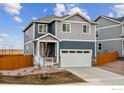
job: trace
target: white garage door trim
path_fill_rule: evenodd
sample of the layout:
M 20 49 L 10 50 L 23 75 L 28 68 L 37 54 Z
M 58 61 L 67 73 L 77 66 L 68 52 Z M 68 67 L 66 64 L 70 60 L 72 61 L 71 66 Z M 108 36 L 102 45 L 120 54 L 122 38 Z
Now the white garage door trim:
M 61 63 L 61 67 L 87 67 L 92 66 L 91 59 L 92 61 L 92 50 L 90 49 L 60 49 L 60 55 L 61 59 L 60 57 Z

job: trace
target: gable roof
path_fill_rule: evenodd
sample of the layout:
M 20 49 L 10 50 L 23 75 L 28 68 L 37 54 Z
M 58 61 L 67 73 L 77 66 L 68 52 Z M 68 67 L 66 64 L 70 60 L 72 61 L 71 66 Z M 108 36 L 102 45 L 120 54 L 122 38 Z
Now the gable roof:
M 121 23 L 122 21 L 121 22 L 122 18 L 116 18 L 105 16 L 100 16 L 96 18 L 95 23 L 100 17 L 101 19 L 101 17 L 106 19 L 117 23 Z M 123 18 L 123 20 L 124 20 L 124 19 Z
M 50 23 L 53 19 L 59 19 L 57 20 L 61 19 L 60 20 L 70 15 L 61 16 L 51 15 L 52 16 L 48 16 L 43 18 L 39 18 L 35 20 L 32 21 L 38 21 Z
M 60 39 L 50 33 L 48 33 L 44 35 L 39 37 L 40 38 L 35 39 L 38 40 L 39 40 L 48 36 L 50 36 L 54 38 L 59 41 L 62 41 Z
M 24 33 L 25 31 L 33 22 L 37 22 L 50 23 L 56 20 L 61 20 L 61 21 L 71 17 L 75 15 L 79 15 L 80 16 L 89 22 L 93 24 L 95 24 L 97 23 L 87 18 L 81 14 L 77 12 L 78 13 L 75 13 L 71 15 L 57 16 L 53 15 L 42 18 L 39 18 L 32 21 L 23 31 Z
M 78 12 L 75 13 L 64 18 L 62 19 L 64 20 L 69 18 L 75 15 L 78 15 L 83 18 L 87 21 L 91 23 L 95 23 L 95 22 L 89 19 L 85 16 Z
M 120 21 L 118 22 L 123 22 L 124 21 L 124 17 L 120 17 L 116 18 L 112 18 L 115 20 Z

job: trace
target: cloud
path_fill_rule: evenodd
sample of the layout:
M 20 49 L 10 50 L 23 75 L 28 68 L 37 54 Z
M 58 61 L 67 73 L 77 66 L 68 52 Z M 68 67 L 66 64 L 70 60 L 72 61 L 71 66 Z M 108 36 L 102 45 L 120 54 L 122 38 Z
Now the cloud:
M 114 5 L 113 10 L 115 12 L 117 17 L 120 17 L 124 15 L 124 4 L 116 4 L 118 5 Z
M 37 17 L 32 17 L 33 20 L 37 19 Z
M 9 34 L 4 33 L 0 33 L 0 47 L 7 45 L 9 45 L 13 46 L 14 49 L 23 49 L 23 44 L 22 43 L 18 38 L 18 37 L 7 35 Z M 8 46 L 8 48 L 9 48 L 9 47 Z
M 5 33 L 1 33 L 0 36 L 0 38 L 5 38 L 3 37 L 7 38 L 10 37 Z
M 74 7 L 70 9 L 65 13 L 70 15 L 76 13 L 77 13 L 77 12 L 83 15 L 89 19 L 91 18 L 89 17 L 87 11 L 78 7 Z
M 119 17 L 124 16 L 124 4 L 115 4 L 117 5 L 112 5 L 114 6 L 110 7 L 110 13 L 109 11 L 108 16 L 115 17 Z
M 19 15 L 20 13 L 21 8 L 22 8 L 20 4 L 18 3 L 4 3 L 6 4 L 2 4 L 4 5 L 4 9 L 8 14 L 15 15 Z
M 43 8 L 43 13 L 46 13 L 47 12 L 47 8 L 45 8 L 44 10 Z
M 111 12 L 109 12 L 108 16 L 110 17 L 114 17 L 114 14 Z
M 19 23 L 23 22 L 21 21 L 23 20 L 19 17 L 18 16 L 14 16 L 14 20 Z
M 90 19 L 89 15 L 88 17 L 88 12 L 84 9 L 83 9 L 78 6 L 80 4 L 56 4 L 56 7 L 54 9 L 54 14 L 58 16 L 62 16 L 64 14 L 69 14 L 70 15 L 78 12 L 83 15 Z
M 18 3 L 7 3 L 3 4 L 3 5 L 5 12 L 13 16 L 15 21 L 21 23 L 22 21 L 23 20 L 19 17 L 18 17 L 20 14 L 20 10 L 21 12 L 22 6 Z
M 58 16 L 62 16 L 62 12 L 63 14 L 65 12 L 65 8 L 64 4 L 56 4 L 56 7 L 54 9 L 54 14 Z

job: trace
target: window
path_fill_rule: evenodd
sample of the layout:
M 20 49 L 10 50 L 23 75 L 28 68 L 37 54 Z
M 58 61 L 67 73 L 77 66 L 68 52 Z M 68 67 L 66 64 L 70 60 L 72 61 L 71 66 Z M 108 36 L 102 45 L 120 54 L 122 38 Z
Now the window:
M 62 24 L 62 31 L 65 32 L 70 32 L 71 30 L 70 26 L 71 28 L 71 24 L 67 23 L 63 23 L 65 24 Z
M 97 29 L 96 33 L 96 37 L 99 37 L 99 31 Z
M 89 51 L 84 51 L 84 53 L 89 53 Z
M 77 51 L 77 53 L 83 53 L 83 51 Z
M 68 51 L 62 51 L 62 53 L 68 53 Z
M 69 53 L 75 53 L 75 51 L 69 51 Z
M 98 50 L 101 51 L 102 49 L 102 43 L 99 43 L 98 46 Z
M 38 27 L 38 32 L 41 33 L 46 33 L 47 31 L 47 24 L 39 24 Z
M 90 34 L 90 26 L 88 25 L 83 25 L 83 34 Z

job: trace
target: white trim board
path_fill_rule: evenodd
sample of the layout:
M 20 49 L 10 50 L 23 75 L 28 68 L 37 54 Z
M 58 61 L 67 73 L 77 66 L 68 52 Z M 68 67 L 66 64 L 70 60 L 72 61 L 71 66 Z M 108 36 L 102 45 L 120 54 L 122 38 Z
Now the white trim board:
M 60 39 L 50 33 L 48 33 L 34 40 L 39 40 L 49 35 L 58 40 L 58 41 L 62 41 Z
M 72 39 L 62 39 L 62 41 L 75 41 L 88 42 L 95 42 L 95 40 L 84 40 Z
M 122 38 L 116 38 L 114 39 L 109 39 L 97 40 L 97 42 L 102 41 L 111 41 L 118 40 L 122 40 Z
M 91 24 L 89 22 L 85 22 L 77 21 L 72 21 L 64 20 L 63 22 L 75 23 L 86 24 Z
M 110 28 L 114 27 L 121 26 L 121 24 L 116 25 L 106 26 L 98 28 L 96 29 L 103 29 Z
M 33 42 L 35 40 L 31 40 L 25 43 L 23 44 L 26 45 Z

